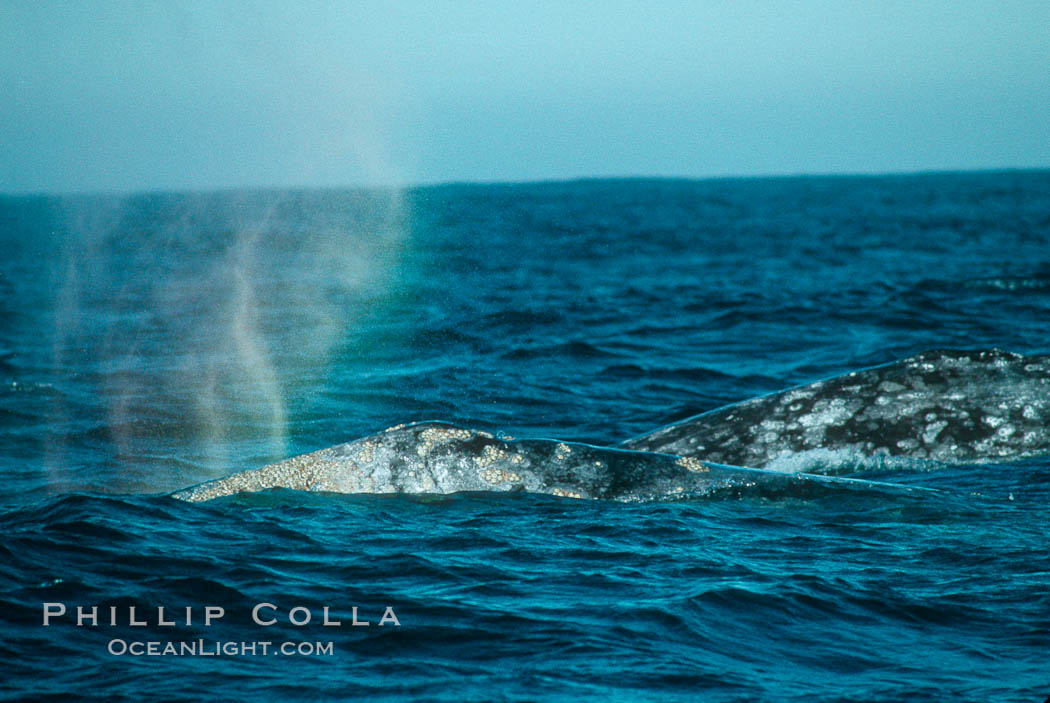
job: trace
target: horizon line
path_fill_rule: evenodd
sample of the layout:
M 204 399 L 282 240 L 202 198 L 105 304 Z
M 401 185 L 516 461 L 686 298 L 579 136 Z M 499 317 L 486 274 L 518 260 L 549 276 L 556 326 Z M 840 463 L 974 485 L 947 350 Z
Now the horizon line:
M 201 186 L 149 187 L 130 189 L 101 189 L 0 191 L 1 198 L 126 197 L 153 195 L 198 195 L 232 193 L 281 192 L 397 190 L 406 191 L 436 188 L 482 186 L 491 187 L 570 184 L 574 183 L 646 181 L 659 182 L 707 182 L 764 180 L 898 178 L 976 174 L 1050 173 L 1049 166 L 994 167 L 965 169 L 940 168 L 876 171 L 796 171 L 695 176 L 642 174 L 622 175 L 586 175 L 544 178 L 508 179 L 446 180 L 421 181 L 408 183 L 353 183 L 322 185 L 258 184 Z

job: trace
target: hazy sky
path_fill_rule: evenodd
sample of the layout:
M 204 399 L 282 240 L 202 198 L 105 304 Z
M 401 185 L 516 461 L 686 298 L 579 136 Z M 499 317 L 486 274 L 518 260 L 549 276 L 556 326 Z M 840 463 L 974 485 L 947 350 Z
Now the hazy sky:
M 456 2 L 0 2 L 0 192 L 195 189 L 238 186 L 312 186 L 643 175 L 693 176 L 1050 166 L 1050 2 L 909 0 L 764 2 L 464 1 Z

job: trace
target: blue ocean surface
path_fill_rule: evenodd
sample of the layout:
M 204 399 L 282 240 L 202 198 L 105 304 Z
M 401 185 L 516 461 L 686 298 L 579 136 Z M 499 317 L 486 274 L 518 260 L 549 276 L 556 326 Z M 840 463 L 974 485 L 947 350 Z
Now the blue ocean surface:
M 337 495 L 275 490 L 191 505 L 166 495 L 176 489 L 414 421 L 441 420 L 495 432 L 608 446 L 680 419 L 748 398 L 936 349 L 997 348 L 1030 355 L 1050 352 L 1050 172 L 710 180 L 610 180 L 355 190 L 0 197 L 0 695 L 9 700 L 223 700 L 634 701 L 1044 701 L 1050 689 L 1050 458 L 948 466 L 908 459 L 869 465 L 858 477 L 881 483 L 756 486 L 685 500 L 624 503 L 493 492 L 442 495 Z

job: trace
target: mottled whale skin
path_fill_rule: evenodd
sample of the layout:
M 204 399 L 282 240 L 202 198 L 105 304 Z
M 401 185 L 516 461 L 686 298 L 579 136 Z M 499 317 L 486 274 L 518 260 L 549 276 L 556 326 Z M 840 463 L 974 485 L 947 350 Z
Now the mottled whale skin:
M 931 350 L 899 361 L 767 395 L 691 417 L 622 443 L 623 448 L 701 458 L 712 462 L 765 468 L 783 458 L 813 450 L 843 451 L 855 457 L 912 457 L 947 463 L 1008 461 L 1050 453 L 1050 356 L 1026 356 L 994 349 L 973 351 Z
M 700 460 L 656 453 L 645 453 L 544 439 L 514 440 L 442 423 L 427 422 L 392 428 L 378 434 L 173 492 L 172 497 L 195 502 L 272 488 L 345 493 L 417 493 L 446 494 L 465 491 L 524 491 L 571 498 L 640 501 L 693 497 L 728 488 L 765 484 L 782 485 L 810 481 L 827 482 L 827 477 L 788 474 L 712 464 Z

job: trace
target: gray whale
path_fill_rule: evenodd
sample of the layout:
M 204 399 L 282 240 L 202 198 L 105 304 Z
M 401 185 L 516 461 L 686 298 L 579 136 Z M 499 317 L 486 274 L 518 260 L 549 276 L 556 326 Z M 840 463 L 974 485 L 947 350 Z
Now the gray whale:
M 564 497 L 642 499 L 650 496 L 694 493 L 722 481 L 766 473 L 744 469 L 739 471 L 666 454 L 635 452 L 544 439 L 513 440 L 445 423 L 427 422 L 389 428 L 381 433 L 175 492 L 174 497 L 198 502 L 239 492 L 278 487 L 301 490 L 352 493 L 450 493 L 462 491 L 501 491 L 522 490 Z
M 781 485 L 799 481 L 850 482 L 844 479 L 762 470 L 778 459 L 816 450 L 845 451 L 856 457 L 903 456 L 946 462 L 1005 461 L 1050 453 L 1050 356 L 1029 357 L 996 350 L 970 351 L 939 350 L 750 400 L 689 418 L 609 448 L 543 439 L 515 440 L 443 423 L 428 422 L 394 427 L 381 433 L 173 492 L 174 498 L 195 501 L 272 488 L 349 493 L 450 493 L 464 491 L 526 491 L 566 497 L 634 501 L 698 496 L 734 486 Z M 864 486 L 889 485 L 863 481 Z
M 272 488 L 345 493 L 419 493 L 446 494 L 467 491 L 525 491 L 569 498 L 618 500 L 626 502 L 693 497 L 727 489 L 755 486 L 785 487 L 803 482 L 832 483 L 842 486 L 889 486 L 865 481 L 717 465 L 691 458 L 540 439 L 514 440 L 444 423 L 426 422 L 395 427 L 371 436 L 201 484 L 171 494 L 175 498 L 195 502 Z
M 1026 356 L 994 349 L 973 351 L 931 350 L 899 361 L 763 396 L 694 416 L 621 443 L 622 448 L 678 454 L 720 463 L 765 467 L 782 458 L 812 450 L 845 451 L 856 457 L 896 456 L 929 459 L 945 463 L 1015 460 L 1050 453 L 1050 356 Z

